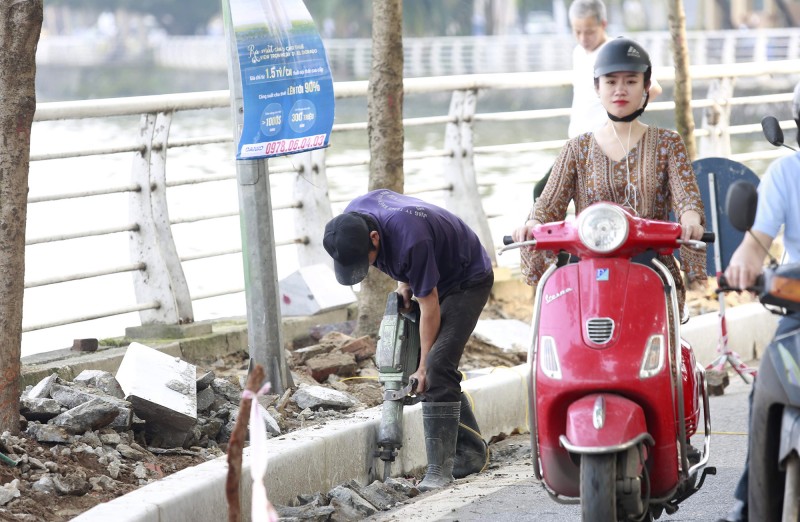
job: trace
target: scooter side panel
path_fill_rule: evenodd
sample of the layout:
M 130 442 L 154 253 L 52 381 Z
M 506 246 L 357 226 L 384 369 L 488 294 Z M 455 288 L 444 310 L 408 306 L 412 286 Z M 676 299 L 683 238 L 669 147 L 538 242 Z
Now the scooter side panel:
M 571 404 L 587 394 L 601 392 L 621 395 L 641 405 L 649 433 L 656 442 L 651 451 L 651 485 L 653 497 L 668 492 L 677 482 L 677 437 L 671 379 L 668 365 L 656 376 L 642 380 L 639 374 L 646 343 L 651 335 L 660 334 L 668 338 L 666 329 L 667 313 L 663 283 L 655 271 L 642 265 L 633 264 L 624 259 L 607 258 L 586 260 L 560 268 L 546 281 L 543 291 L 537 344 L 543 336 L 550 336 L 555 340 L 562 379 L 554 379 L 545 375 L 537 356 L 535 400 L 538 414 L 538 436 L 544 477 L 549 486 L 557 493 L 569 496 L 577 496 L 579 470 L 567 452 L 558 443 L 559 436 L 566 433 L 567 411 Z M 587 319 L 608 318 L 613 322 L 613 331 L 608 342 L 600 344 L 589 339 L 586 326 Z

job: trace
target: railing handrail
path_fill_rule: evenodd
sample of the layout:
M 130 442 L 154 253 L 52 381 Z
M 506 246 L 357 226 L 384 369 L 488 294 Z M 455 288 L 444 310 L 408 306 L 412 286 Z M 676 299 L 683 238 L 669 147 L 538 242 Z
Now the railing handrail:
M 187 185 L 234 180 L 234 174 L 218 174 L 169 180 L 164 172 L 168 149 L 234 141 L 231 136 L 171 137 L 168 121 L 176 112 L 229 108 L 230 99 L 228 90 L 215 91 L 69 102 L 45 102 L 37 105 L 34 128 L 41 122 L 75 119 L 135 116 L 141 118 L 140 135 L 123 136 L 127 143 L 53 152 L 51 143 L 46 153 L 32 150 L 31 161 L 39 161 L 95 155 L 130 153 L 136 158 L 133 178 L 130 184 L 42 195 L 33 193 L 28 202 L 44 205 L 57 200 L 126 194 L 130 201 L 138 201 L 132 222 L 75 232 L 42 234 L 28 241 L 29 245 L 102 235 L 127 233 L 132 238 L 149 235 L 149 242 L 171 242 L 171 227 L 233 217 L 237 212 L 216 208 L 188 216 L 167 216 L 162 192 Z M 495 144 L 474 143 L 471 130 L 474 125 L 494 121 L 531 120 L 569 116 L 570 108 L 560 107 L 515 111 L 479 112 L 476 107 L 476 92 L 515 89 L 536 89 L 571 86 L 571 71 L 443 76 L 435 78 L 406 78 L 403 87 L 410 103 L 412 95 L 440 92 L 453 92 L 450 113 L 404 119 L 404 126 L 443 125 L 447 128 L 444 148 L 431 147 L 421 151 L 407 150 L 403 158 L 409 163 L 439 158 L 445 163 L 446 177 L 425 180 L 425 186 L 406 186 L 408 193 L 444 192 L 452 205 L 472 194 L 464 194 L 464 187 L 477 194 L 476 188 L 489 185 L 476 179 L 472 157 L 518 152 L 553 151 L 563 146 L 564 139 Z M 158 266 L 161 256 L 146 259 L 134 256 L 129 263 L 116 263 L 111 267 L 77 271 L 28 281 L 26 287 L 31 288 L 84 280 L 112 273 L 132 272 L 138 281 L 149 281 L 153 277 L 140 277 L 146 271 L 179 271 L 163 280 L 162 286 L 173 290 L 184 286 L 181 264 L 219 256 L 240 255 L 241 248 L 231 247 L 187 254 L 173 253 L 172 268 Z M 205 289 L 190 297 L 185 287 L 183 296 L 142 295 L 136 305 L 106 306 L 94 312 L 74 314 L 70 317 L 24 325 L 23 331 L 27 332 L 134 311 L 161 322 L 170 309 L 186 309 L 185 299 L 198 300 L 241 292 L 241 287 L 224 290 Z M 725 66 L 693 66 L 690 73 L 695 80 L 708 81 L 727 78 L 790 77 L 800 76 L 800 59 Z M 321 162 L 303 155 L 270 163 L 270 175 L 313 172 L 325 179 L 327 170 L 367 166 L 369 157 L 351 154 L 345 158 L 326 159 L 323 152 Z M 786 102 L 792 98 L 787 92 L 735 97 L 730 93 L 712 97 L 696 96 L 691 106 L 707 110 L 726 111 L 746 104 Z M 275 241 L 275 246 L 296 245 L 300 258 L 319 259 L 319 242 L 300 229 L 292 238 Z M 368 81 L 334 83 L 336 99 L 366 97 Z M 765 142 L 763 151 L 741 153 L 728 156 L 740 161 L 778 157 L 783 151 L 769 149 Z M 303 194 L 273 205 L 273 211 L 302 212 Z M 725 126 L 724 136 L 761 132 L 757 124 Z M 366 131 L 366 121 L 334 124 L 334 133 Z M 472 226 L 485 229 L 487 216 L 473 210 L 481 208 L 481 202 L 469 202 L 473 214 L 479 214 Z M 663 83 L 670 83 L 674 77 L 672 69 L 655 68 L 654 75 Z M 674 108 L 673 101 L 656 101 L 649 106 L 648 111 L 665 111 Z M 710 136 L 719 132 L 697 125 L 696 137 Z M 322 229 L 321 223 L 307 222 L 305 230 Z M 345 198 L 328 195 L 327 204 L 343 202 Z M 304 186 L 328 186 L 302 180 Z M 150 221 L 154 212 L 159 222 L 157 226 Z M 518 177 L 503 183 L 525 182 Z M 155 124 L 157 117 L 168 123 L 162 125 Z M 182 321 L 188 313 L 179 311 Z M 786 121 L 781 124 L 787 129 L 791 121 Z M 322 220 L 324 211 L 314 217 Z M 166 302 L 182 300 L 184 304 Z

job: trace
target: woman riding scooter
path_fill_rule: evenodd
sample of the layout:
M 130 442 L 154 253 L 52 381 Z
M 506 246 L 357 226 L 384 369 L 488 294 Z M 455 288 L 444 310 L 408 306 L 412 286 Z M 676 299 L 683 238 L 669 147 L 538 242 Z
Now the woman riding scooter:
M 609 201 L 622 205 L 639 217 L 667 221 L 670 209 L 678 217 L 682 228 L 681 239 L 700 240 L 704 231 L 704 209 L 690 160 L 681 137 L 673 131 L 647 125 L 638 120 L 647 105 L 652 69 L 648 53 L 635 41 L 625 38 L 617 38 L 604 45 L 597 57 L 594 70 L 594 87 L 608 115 L 608 122 L 598 130 L 580 135 L 568 141 L 557 158 L 546 186 L 534 205 L 525 224 L 514 231 L 513 238 L 517 242 L 532 239 L 532 226 L 565 219 L 570 201 L 574 201 L 576 215 L 594 202 Z M 522 271 L 529 285 L 536 285 L 541 275 L 554 260 L 554 255 L 545 252 L 521 249 Z M 680 252 L 683 268 L 690 282 L 706 281 L 706 252 L 682 246 Z M 685 299 L 685 288 L 676 259 L 671 255 L 658 257 L 665 263 L 677 284 L 681 312 Z

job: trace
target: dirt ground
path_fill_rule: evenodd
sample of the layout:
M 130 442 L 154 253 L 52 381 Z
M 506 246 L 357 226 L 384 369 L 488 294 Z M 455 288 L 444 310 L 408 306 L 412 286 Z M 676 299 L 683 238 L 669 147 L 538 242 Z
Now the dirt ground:
M 18 459 L 22 454 L 29 465 L 12 467 L 0 462 L 0 487 L 19 478 L 20 496 L 0 508 L 0 521 L 55 522 L 67 521 L 94 506 L 125 494 L 151 481 L 223 454 L 224 446 L 203 451 L 199 448 L 191 448 L 178 454 L 147 454 L 143 462 L 144 478 L 141 466 L 123 466 L 116 480 L 101 479 L 107 472 L 107 467 L 99 462 L 97 455 L 87 451 L 65 450 L 66 445 L 39 443 L 23 435 L 13 448 L 0 448 L 0 452 L 10 452 Z M 524 362 L 525 354 L 503 352 L 498 348 L 472 338 L 466 347 L 461 367 L 464 371 L 489 367 L 518 365 Z M 354 395 L 362 404 L 361 409 L 380 405 L 382 392 L 375 378 L 363 378 L 332 380 L 328 385 Z M 90 490 L 84 494 L 56 494 L 34 490 L 30 485 L 40 475 L 54 470 L 66 480 L 78 481 Z M 529 323 L 531 315 L 531 303 L 524 301 L 491 301 L 484 310 L 482 319 L 517 319 Z M 309 416 L 301 414 L 293 403 L 287 402 L 282 412 L 284 433 L 347 414 L 319 412 Z M 693 315 L 718 310 L 719 304 L 711 282 L 708 289 L 690 292 L 686 303 Z M 213 362 L 203 370 L 214 370 L 218 376 L 242 376 L 247 368 L 247 354 L 238 354 Z M 726 297 L 726 307 L 752 301 L 751 297 L 732 294 Z M 510 452 L 499 446 L 493 453 L 493 458 L 515 457 L 520 448 Z M 39 469 L 39 464 L 44 464 L 45 469 Z

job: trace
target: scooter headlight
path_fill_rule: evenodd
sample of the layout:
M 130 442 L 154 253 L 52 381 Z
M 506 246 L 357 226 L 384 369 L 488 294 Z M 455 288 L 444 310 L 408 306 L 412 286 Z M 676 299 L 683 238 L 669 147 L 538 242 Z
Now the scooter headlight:
M 540 366 L 544 374 L 549 377 L 555 379 L 561 379 L 562 377 L 558 355 L 554 338 L 547 336 L 541 336 L 540 341 L 539 354 Z
M 652 377 L 658 374 L 664 368 L 665 362 L 665 344 L 663 335 L 657 334 L 650 337 L 647 342 L 645 348 L 639 375 L 641 379 Z
M 579 237 L 584 245 L 591 250 L 598 253 L 607 253 L 615 250 L 621 246 L 627 238 L 629 230 L 628 221 L 620 208 L 612 205 L 600 203 L 592 206 L 581 213 L 577 221 L 577 225 Z

